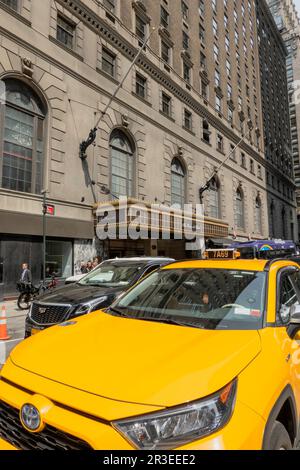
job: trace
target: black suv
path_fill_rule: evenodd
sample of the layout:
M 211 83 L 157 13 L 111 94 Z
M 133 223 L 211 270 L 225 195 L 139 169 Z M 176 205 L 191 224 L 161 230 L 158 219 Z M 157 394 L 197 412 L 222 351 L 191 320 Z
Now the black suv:
M 83 277 L 79 282 L 61 287 L 40 296 L 33 302 L 26 318 L 25 329 L 25 338 L 37 332 L 46 328 L 78 316 L 86 314 L 96 310 L 106 308 L 123 293 L 143 277 L 162 266 L 172 263 L 174 260 L 170 258 L 124 258 L 104 261 L 98 267 L 88 274 Z

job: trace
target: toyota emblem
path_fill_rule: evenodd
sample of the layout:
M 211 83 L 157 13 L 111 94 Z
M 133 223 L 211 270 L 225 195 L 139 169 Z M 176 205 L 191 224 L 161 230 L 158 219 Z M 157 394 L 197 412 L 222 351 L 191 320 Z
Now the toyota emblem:
M 20 417 L 22 425 L 28 430 L 32 432 L 34 432 L 38 431 L 41 427 L 42 422 L 41 421 L 41 417 L 39 412 L 37 408 L 34 406 L 30 404 L 26 404 L 22 406 L 20 413 Z

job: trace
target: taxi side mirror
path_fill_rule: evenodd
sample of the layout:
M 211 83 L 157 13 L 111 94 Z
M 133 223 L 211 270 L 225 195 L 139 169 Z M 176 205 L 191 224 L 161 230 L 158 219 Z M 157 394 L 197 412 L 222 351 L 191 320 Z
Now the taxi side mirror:
M 289 325 L 287 331 L 291 339 L 295 339 L 296 335 L 300 332 L 300 304 L 297 304 L 291 307 L 291 315 Z
M 291 311 L 290 324 L 295 325 L 299 325 L 300 328 L 300 304 L 295 304 L 291 309 Z

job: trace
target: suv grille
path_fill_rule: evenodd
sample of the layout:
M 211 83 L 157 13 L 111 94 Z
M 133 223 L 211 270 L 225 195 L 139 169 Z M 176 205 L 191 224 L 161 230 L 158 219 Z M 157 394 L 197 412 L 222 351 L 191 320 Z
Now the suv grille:
M 92 450 L 91 446 L 87 443 L 75 437 L 65 433 L 51 426 L 47 426 L 41 433 L 34 434 L 27 431 L 22 425 L 19 418 L 19 414 L 18 410 L 11 407 L 4 402 L 0 402 L 0 437 L 12 445 L 22 450 Z
M 32 320 L 38 324 L 43 325 L 47 325 L 60 323 L 64 321 L 65 317 L 68 312 L 70 308 L 69 306 L 51 305 L 45 305 L 33 302 L 30 316 Z

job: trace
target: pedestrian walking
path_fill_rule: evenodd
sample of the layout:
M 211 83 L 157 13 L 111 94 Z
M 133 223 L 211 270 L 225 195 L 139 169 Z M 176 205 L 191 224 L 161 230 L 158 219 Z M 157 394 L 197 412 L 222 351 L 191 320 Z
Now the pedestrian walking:
M 30 271 L 28 263 L 23 263 L 22 266 L 22 270 L 20 280 L 21 283 L 26 284 L 26 285 L 31 284 L 32 280 L 32 278 L 31 271 Z

